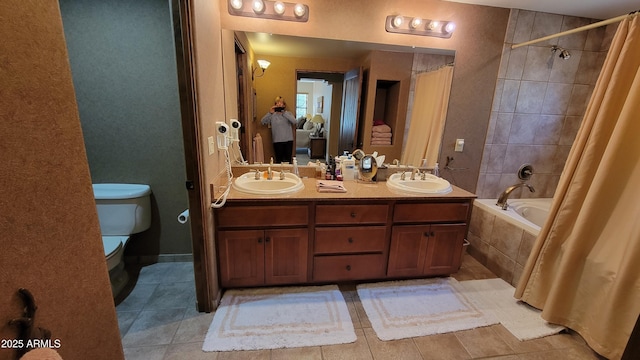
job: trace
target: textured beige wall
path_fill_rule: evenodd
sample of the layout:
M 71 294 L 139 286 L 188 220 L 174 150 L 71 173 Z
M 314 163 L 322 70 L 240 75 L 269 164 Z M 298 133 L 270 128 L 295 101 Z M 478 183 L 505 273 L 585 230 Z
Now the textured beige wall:
M 441 164 L 447 156 L 455 157 L 452 166 L 467 169 L 457 172 L 442 171 L 442 175 L 456 185 L 470 191 L 475 191 L 488 124 L 509 13 L 508 9 L 463 4 L 434 0 L 416 2 L 409 0 L 388 1 L 382 0 L 311 0 L 306 2 L 310 9 L 309 21 L 305 23 L 267 20 L 229 15 L 226 1 L 219 0 L 221 24 L 223 28 L 244 31 L 274 33 L 288 35 L 391 44 L 455 51 L 456 57 L 450 100 L 449 112 L 443 138 L 443 147 L 440 156 Z M 451 39 L 388 33 L 384 30 L 385 17 L 392 14 L 401 14 L 454 21 L 458 25 Z M 455 154 L 453 147 L 456 138 L 465 138 L 465 152 Z
M 522 42 L 585 25 L 595 21 L 590 19 L 513 9 L 510 19 L 491 114 L 479 179 L 477 193 L 480 198 L 495 198 L 507 187 L 518 182 L 517 172 L 520 166 L 527 163 L 533 165 L 534 174 L 529 182 L 536 190 L 535 194 L 518 188 L 510 197 L 553 197 L 558 182 L 604 61 L 612 38 L 618 23 L 511 50 L 511 44 Z M 570 59 L 563 60 L 549 50 L 553 44 L 570 50 Z
M 0 175 L 0 339 L 17 339 L 17 330 L 8 325 L 9 320 L 23 316 L 23 305 L 16 291 L 22 287 L 29 289 L 35 297 L 38 306 L 35 325 L 50 330 L 52 338 L 60 341 L 59 354 L 66 360 L 96 359 L 115 360 L 124 358 L 105 260 L 87 160 L 71 76 L 58 2 L 54 0 L 27 1 L 21 0 L 3 0 L 0 4 L 0 79 L 2 89 L 0 99 L 0 123 L 2 168 Z M 15 359 L 14 351 L 0 348 L 0 359 Z

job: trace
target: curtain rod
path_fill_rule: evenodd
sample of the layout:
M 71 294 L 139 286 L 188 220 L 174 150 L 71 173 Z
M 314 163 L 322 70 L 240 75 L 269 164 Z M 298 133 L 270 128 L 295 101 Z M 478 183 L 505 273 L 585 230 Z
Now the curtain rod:
M 624 20 L 626 18 L 638 12 L 634 10 L 634 12 L 598 22 L 566 31 L 543 37 L 525 42 L 517 44 L 513 44 L 510 49 L 516 49 L 516 48 L 536 43 L 555 38 L 591 29 L 603 26 Z

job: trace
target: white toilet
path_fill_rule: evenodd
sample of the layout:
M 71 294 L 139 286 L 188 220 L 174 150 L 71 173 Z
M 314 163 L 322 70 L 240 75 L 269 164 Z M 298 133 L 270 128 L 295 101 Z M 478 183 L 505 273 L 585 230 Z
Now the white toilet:
M 129 240 L 131 234 L 138 233 L 148 229 L 151 223 L 151 210 L 150 199 L 151 189 L 149 185 L 139 184 L 102 183 L 104 184 L 93 184 L 93 188 L 103 241 L 105 255 L 110 275 L 112 291 L 114 298 L 128 282 L 128 275 L 124 268 L 123 257 L 124 249 Z

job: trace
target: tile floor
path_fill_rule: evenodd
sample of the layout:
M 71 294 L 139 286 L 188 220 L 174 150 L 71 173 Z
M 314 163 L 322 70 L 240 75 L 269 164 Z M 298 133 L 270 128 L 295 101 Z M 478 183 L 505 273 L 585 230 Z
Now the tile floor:
M 399 360 L 420 359 L 450 359 L 553 360 L 599 360 L 603 359 L 593 352 L 575 332 L 569 332 L 530 341 L 520 342 L 503 327 L 498 325 L 451 333 L 391 341 L 380 341 L 376 336 L 366 316 L 353 285 L 340 286 L 348 305 L 358 339 L 355 343 L 338 345 L 255 351 L 211 352 L 207 353 L 201 351 L 203 341 L 214 314 L 198 313 L 195 309 L 195 294 L 192 263 L 174 263 L 159 263 L 141 268 L 133 289 L 116 307 L 126 360 L 214 359 L 218 360 L 235 359 L 387 359 Z M 469 255 L 465 255 L 462 267 L 459 272 L 453 275 L 457 280 L 466 280 L 492 278 L 497 277 Z

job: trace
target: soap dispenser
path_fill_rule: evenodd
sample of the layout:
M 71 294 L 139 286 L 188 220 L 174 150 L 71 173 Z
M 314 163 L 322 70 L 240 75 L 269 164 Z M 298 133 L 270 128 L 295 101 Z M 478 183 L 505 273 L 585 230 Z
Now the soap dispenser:
M 299 175 L 298 165 L 296 157 L 293 157 L 292 161 L 293 163 L 293 172 L 296 176 L 300 176 Z

